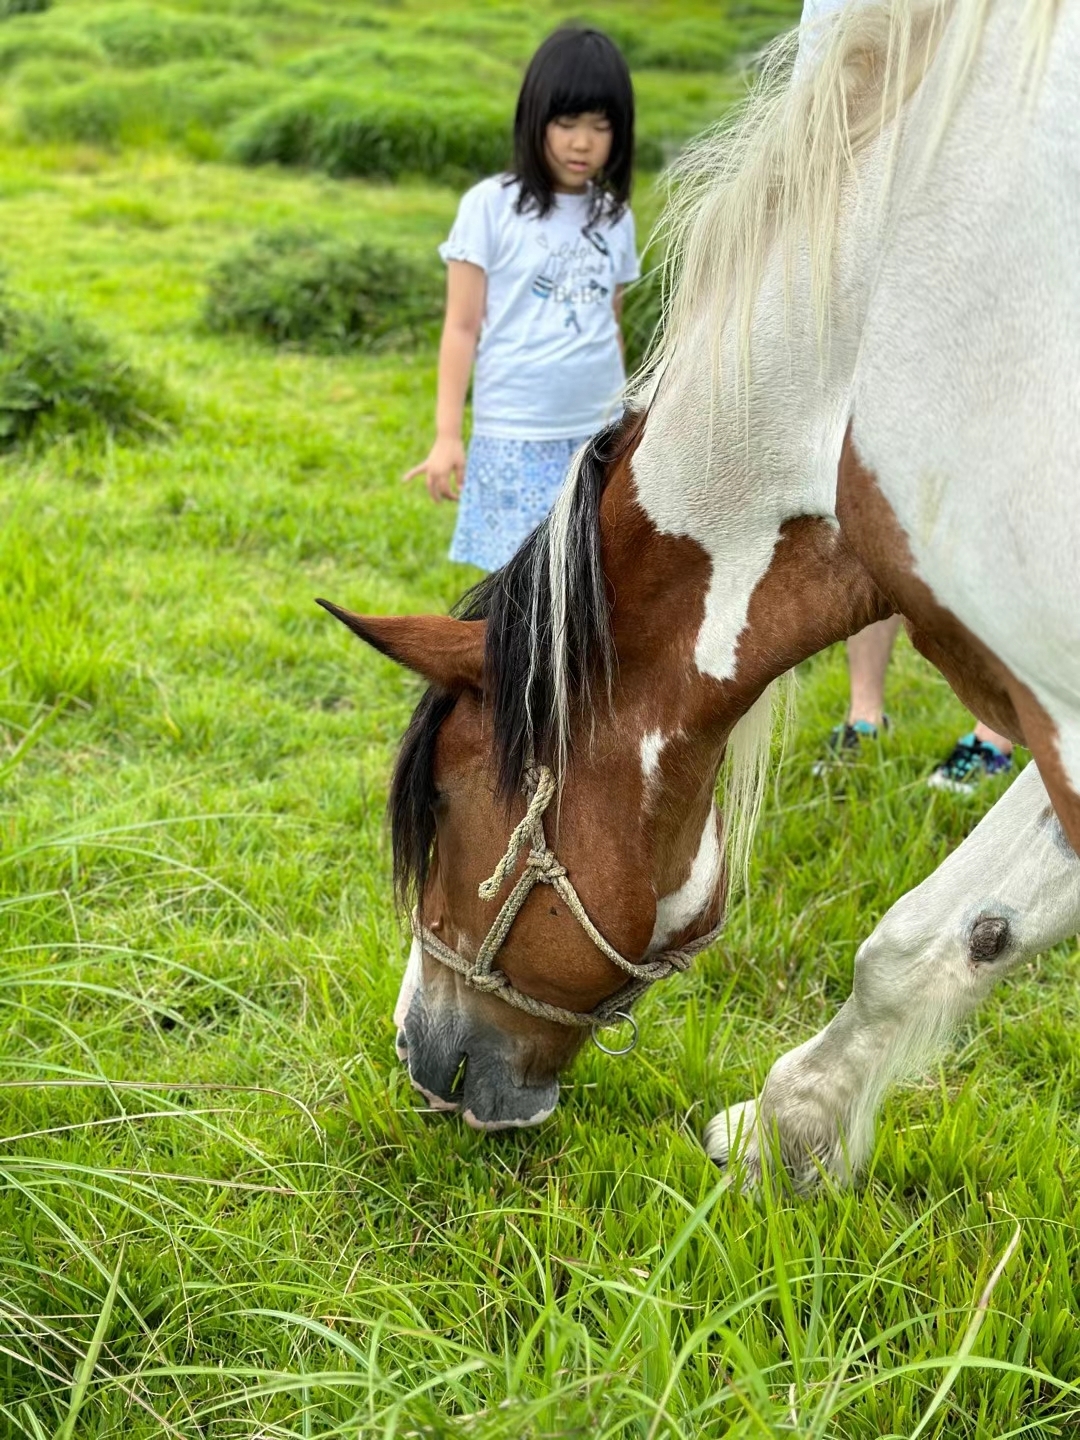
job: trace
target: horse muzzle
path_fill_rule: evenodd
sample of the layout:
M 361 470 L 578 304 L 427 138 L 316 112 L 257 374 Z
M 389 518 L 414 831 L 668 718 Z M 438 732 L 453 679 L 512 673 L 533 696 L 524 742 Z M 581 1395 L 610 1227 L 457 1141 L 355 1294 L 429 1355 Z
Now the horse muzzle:
M 519 1037 L 506 1035 L 472 1011 L 482 1008 L 479 1004 L 462 1003 L 457 984 L 439 986 L 436 994 L 423 984 L 422 958 L 415 943 L 395 1013 L 397 1055 L 407 1066 L 411 1082 L 435 1110 L 459 1113 L 470 1127 L 487 1132 L 541 1124 L 553 1111 L 560 1097 L 557 1076 L 538 1076 Z

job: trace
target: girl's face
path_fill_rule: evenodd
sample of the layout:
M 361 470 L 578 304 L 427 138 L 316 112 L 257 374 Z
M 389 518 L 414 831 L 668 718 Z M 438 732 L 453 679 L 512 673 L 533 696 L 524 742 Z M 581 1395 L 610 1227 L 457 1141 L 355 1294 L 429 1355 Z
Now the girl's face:
M 609 158 L 612 146 L 612 124 L 603 112 L 584 112 L 577 115 L 558 116 L 546 125 L 544 155 L 556 193 L 581 193 L 601 171 Z

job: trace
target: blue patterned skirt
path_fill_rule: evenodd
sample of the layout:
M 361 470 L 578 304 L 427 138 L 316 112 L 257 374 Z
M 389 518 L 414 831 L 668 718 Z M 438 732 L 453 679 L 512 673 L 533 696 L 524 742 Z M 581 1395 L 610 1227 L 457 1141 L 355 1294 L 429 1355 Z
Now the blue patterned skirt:
M 516 440 L 474 435 L 470 442 L 450 558 L 492 571 L 506 564 L 534 528 L 544 520 L 553 505 L 567 473 L 571 459 L 588 437 L 560 440 Z

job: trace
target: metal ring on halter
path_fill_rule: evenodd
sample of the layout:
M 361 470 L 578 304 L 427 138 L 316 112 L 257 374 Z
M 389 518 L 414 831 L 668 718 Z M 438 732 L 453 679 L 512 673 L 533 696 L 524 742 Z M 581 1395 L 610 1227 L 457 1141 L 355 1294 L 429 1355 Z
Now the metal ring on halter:
M 639 1032 L 637 1022 L 629 1012 L 617 1011 L 612 1014 L 612 1020 L 621 1020 L 626 1022 L 632 1027 L 632 1035 L 628 1044 L 620 1048 L 612 1048 L 605 1045 L 598 1037 L 598 1031 L 594 1029 L 592 1033 L 592 1039 L 595 1046 L 604 1053 L 610 1056 L 620 1056 L 631 1052 L 638 1044 Z

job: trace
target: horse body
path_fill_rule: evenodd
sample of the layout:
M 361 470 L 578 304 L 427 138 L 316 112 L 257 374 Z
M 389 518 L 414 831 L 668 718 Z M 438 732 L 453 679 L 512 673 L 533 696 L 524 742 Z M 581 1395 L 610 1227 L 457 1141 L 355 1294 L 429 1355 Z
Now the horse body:
M 932 71 L 911 104 L 852 393 L 851 465 L 840 483 L 864 493 L 873 476 L 894 520 L 866 495 L 841 508 L 849 535 L 898 609 L 915 622 L 915 638 L 985 718 L 988 711 L 1032 748 L 1073 845 L 1080 848 L 1080 568 L 1080 507 L 1076 504 L 1080 425 L 1080 287 L 1075 238 L 1080 234 L 1080 115 L 1074 82 L 1080 60 L 1080 6 L 1061 5 L 1046 63 L 1030 98 L 1018 103 L 1016 6 L 995 7 L 968 84 L 929 167 L 919 150 L 940 101 L 941 74 Z
M 1078 513 L 1070 467 L 1080 450 L 1080 282 L 1067 263 L 1080 223 L 1076 106 L 1068 87 L 1080 64 L 1080 3 L 1066 0 L 1048 25 L 1049 0 L 999 4 L 985 23 L 961 2 L 941 35 L 937 5 L 913 9 L 909 27 L 886 10 L 839 22 L 820 63 L 779 105 L 780 144 L 746 151 L 764 178 L 700 203 L 681 234 L 682 281 L 656 364 L 620 433 L 586 450 L 550 521 L 456 621 L 343 618 L 363 636 L 435 683 L 407 738 L 395 783 L 398 851 L 407 854 L 425 924 L 460 955 L 475 953 L 492 920 L 476 889 L 494 867 L 524 804 L 515 789 L 532 754 L 562 765 L 556 847 L 593 922 L 622 955 L 637 958 L 708 932 L 721 912 L 740 809 L 752 820 L 767 748 L 766 691 L 798 661 L 897 609 L 909 619 L 914 639 L 980 715 L 1031 745 L 1062 827 L 1033 766 L 948 863 L 890 911 L 857 955 L 854 995 L 827 1030 L 776 1064 L 759 1100 L 719 1115 L 706 1132 L 708 1152 L 725 1161 L 736 1144 L 751 1173 L 760 1165 L 762 1127 L 776 1127 L 785 1164 L 802 1180 L 824 1168 L 848 1176 L 866 1156 L 876 1104 L 889 1080 L 935 1041 L 1014 964 L 1080 924 L 1080 704 L 1076 551 Z M 415 947 L 398 1007 L 399 1050 L 427 1098 L 483 1127 L 533 1123 L 556 1103 L 557 1078 L 584 1033 L 517 1013 Z M 615 992 L 624 979 L 537 886 L 506 937 L 498 966 L 519 993 L 582 1012 Z M 1018 101 L 1016 43 L 1031 31 L 1039 73 L 1026 108 Z M 708 260 L 723 227 L 731 275 L 715 286 Z M 731 773 L 720 817 L 712 793 L 726 751 Z M 883 73 L 893 89 L 893 111 L 874 88 Z

